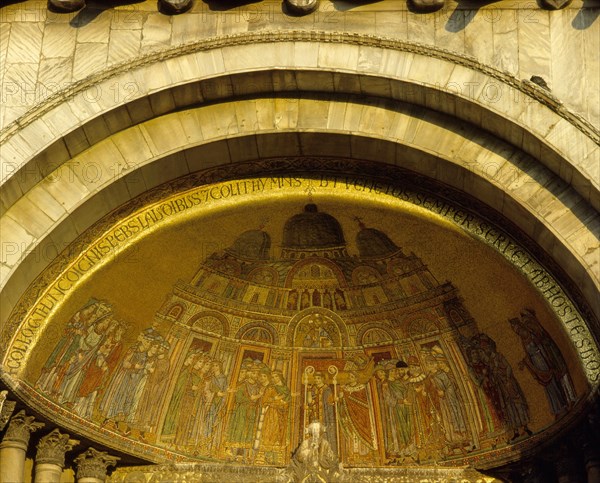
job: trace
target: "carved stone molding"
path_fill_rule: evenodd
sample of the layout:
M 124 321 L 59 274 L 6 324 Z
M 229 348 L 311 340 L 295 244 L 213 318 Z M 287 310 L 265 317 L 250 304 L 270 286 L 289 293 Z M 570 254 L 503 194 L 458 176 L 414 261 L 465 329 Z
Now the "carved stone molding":
M 94 478 L 103 481 L 106 479 L 107 468 L 116 465 L 120 458 L 112 456 L 105 452 L 99 451 L 91 447 L 74 459 L 77 469 L 76 476 L 78 480 L 82 478 Z
M 0 431 L 4 430 L 13 412 L 17 402 L 13 401 L 7 400 L 8 395 L 8 391 L 4 390 L 0 392 Z
M 32 416 L 27 416 L 25 411 L 21 410 L 14 416 L 11 419 L 3 439 L 3 442 L 17 442 L 26 446 L 28 445 L 31 433 L 43 427 L 45 423 L 35 422 L 35 418 Z
M 62 434 L 59 429 L 54 429 L 52 432 L 41 438 L 37 446 L 37 451 L 35 460 L 36 464 L 52 464 L 60 466 L 62 468 L 65 464 L 65 453 L 70 450 L 80 442 L 72 439 L 71 440 L 69 434 Z

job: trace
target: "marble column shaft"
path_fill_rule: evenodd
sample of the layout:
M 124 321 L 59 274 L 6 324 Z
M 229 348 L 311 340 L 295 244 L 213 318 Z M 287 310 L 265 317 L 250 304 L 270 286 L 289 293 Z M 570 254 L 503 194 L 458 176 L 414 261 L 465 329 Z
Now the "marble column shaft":
M 59 429 L 54 429 L 51 433 L 41 438 L 37 446 L 37 450 L 35 462 L 35 474 L 34 483 L 59 483 L 65 463 L 65 453 L 74 447 L 79 441 L 70 439 L 68 434 L 62 434 Z
M 19 483 L 25 480 L 24 472 L 26 453 L 29 442 L 31 432 L 35 431 L 44 426 L 44 423 L 35 422 L 34 416 L 27 416 L 24 409 L 12 417 L 0 446 L 0 482 L 13 483 Z

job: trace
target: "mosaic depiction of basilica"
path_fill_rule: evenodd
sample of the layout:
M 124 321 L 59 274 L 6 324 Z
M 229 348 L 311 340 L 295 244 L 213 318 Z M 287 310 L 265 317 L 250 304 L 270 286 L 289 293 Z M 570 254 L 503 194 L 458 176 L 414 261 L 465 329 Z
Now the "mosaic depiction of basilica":
M 251 464 L 286 465 L 310 421 L 322 422 L 328 442 L 346 466 L 370 466 L 437 461 L 506 445 L 530 436 L 530 409 L 511 367 L 490 337 L 479 331 L 451 282 L 440 283 L 416 255 L 404 253 L 384 232 L 361 225 L 356 240 L 357 254 L 348 253 L 340 222 L 311 203 L 285 223 L 281 251 L 274 255 L 269 234 L 261 229 L 242 232 L 230 247 L 209 256 L 189 283 L 177 283 L 149 326 L 130 345 L 123 342 L 130 325 L 116 317 L 110 302 L 92 299 L 72 316 L 37 379 L 36 388 L 52 400 L 100 426 L 192 458 L 227 459 Z M 544 389 L 549 410 L 559 418 L 577 399 L 563 356 L 532 310 L 525 309 L 509 322 L 523 343 L 521 369 L 527 369 Z

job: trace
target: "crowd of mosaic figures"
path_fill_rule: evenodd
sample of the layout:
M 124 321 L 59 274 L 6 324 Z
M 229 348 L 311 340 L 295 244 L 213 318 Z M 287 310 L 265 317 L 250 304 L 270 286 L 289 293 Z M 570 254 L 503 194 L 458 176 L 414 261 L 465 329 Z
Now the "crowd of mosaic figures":
M 284 464 L 306 425 L 317 420 L 325 427 L 325 437 L 346 465 L 387 464 L 436 460 L 509 443 L 532 434 L 527 400 L 506 358 L 497 350 L 495 342 L 482 332 L 469 338 L 459 337 L 456 348 L 462 356 L 451 356 L 441 340 L 414 346 L 415 353 L 377 359 L 372 356 L 319 360 L 320 366 L 288 366 L 287 373 L 272 368 L 268 359 L 244 357 L 238 365 L 220 358 L 216 347 L 190 347 L 185 354 L 175 355 L 156 324 L 142 331 L 132 343 L 124 344 L 124 335 L 131 327 L 116 318 L 110 303 L 92 299 L 68 321 L 63 334 L 48 357 L 35 386 L 51 400 L 70 409 L 83 418 L 126 435 L 136 432 L 140 439 L 190 455 L 218 457 L 257 464 Z M 526 310 L 509 322 L 522 340 L 524 356 L 519 366 L 529 372 L 545 388 L 549 412 L 560 418 L 576 400 L 574 388 L 560 350 L 539 323 L 533 311 Z M 470 378 L 461 378 L 455 364 L 463 364 Z M 326 369 L 336 367 L 336 376 Z

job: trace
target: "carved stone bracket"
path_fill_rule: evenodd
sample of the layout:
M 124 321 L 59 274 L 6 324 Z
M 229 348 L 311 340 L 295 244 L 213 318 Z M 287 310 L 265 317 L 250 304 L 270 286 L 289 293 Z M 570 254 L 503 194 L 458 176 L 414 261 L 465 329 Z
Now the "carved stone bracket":
M 430 13 L 439 10 L 444 7 L 445 0 L 408 0 L 408 4 L 411 10 L 418 13 Z
M 70 450 L 80 442 L 78 440 L 70 439 L 69 434 L 62 434 L 59 429 L 55 429 L 47 435 L 41 438 L 37 446 L 37 451 L 35 460 L 36 464 L 53 464 L 64 468 L 65 462 L 65 453 Z
M 294 14 L 299 15 L 305 15 L 312 12 L 317 9 L 319 4 L 318 0 L 285 0 L 285 4 L 289 11 Z
M 562 9 L 566 7 L 570 4 L 572 0 L 541 0 L 540 2 L 542 7 L 545 9 L 550 10 L 557 10 Z
M 59 12 L 66 12 L 64 13 L 73 12 L 79 10 L 86 6 L 85 0 L 48 0 L 48 4 L 51 10 Z
M 159 5 L 160 11 L 169 14 L 179 14 L 184 12 L 190 9 L 193 5 L 193 0 L 159 0 Z
M 120 458 L 112 456 L 105 452 L 101 452 L 91 447 L 74 459 L 74 461 L 77 466 L 77 471 L 76 476 L 78 480 L 82 478 L 94 478 L 103 481 L 106 479 L 107 468 L 116 465 Z
M 13 412 L 17 402 L 13 401 L 7 400 L 8 395 L 8 391 L 4 390 L 0 392 L 0 431 L 4 430 Z
M 291 483 L 302 482 L 322 482 L 335 483 L 343 481 L 343 470 L 335 454 L 326 438 L 323 437 L 323 426 L 318 422 L 314 422 L 309 425 L 307 429 L 309 437 L 302 442 L 293 455 L 290 464 L 286 470 L 287 482 Z
M 45 423 L 35 422 L 35 418 L 32 416 L 27 416 L 25 411 L 21 410 L 14 416 L 11 419 L 3 439 L 3 442 L 16 442 L 22 444 L 26 447 L 28 445 L 31 433 L 43 427 Z

